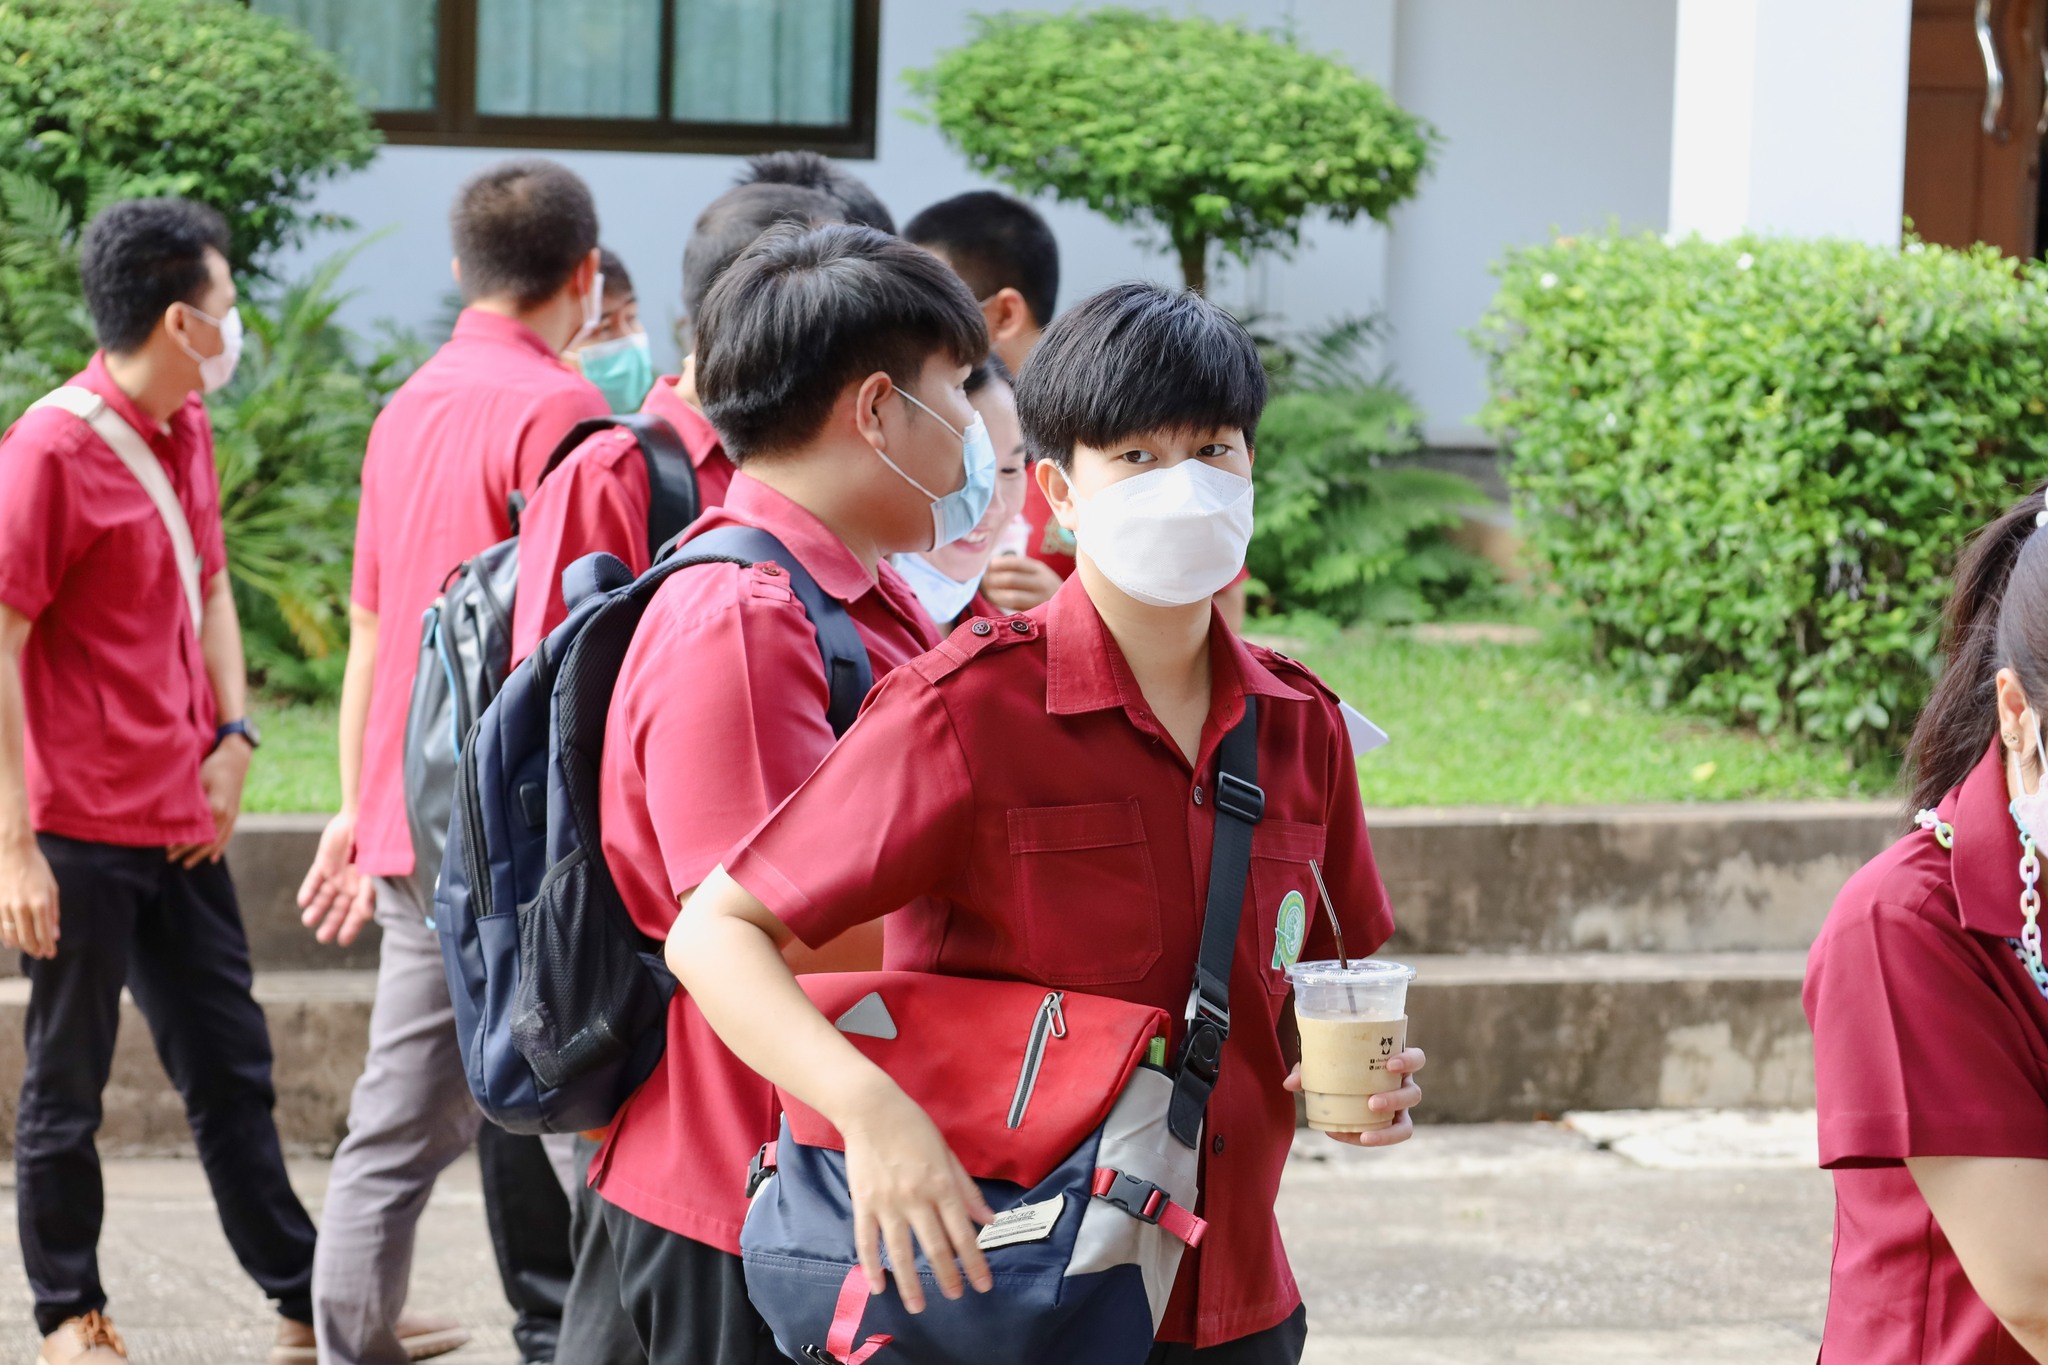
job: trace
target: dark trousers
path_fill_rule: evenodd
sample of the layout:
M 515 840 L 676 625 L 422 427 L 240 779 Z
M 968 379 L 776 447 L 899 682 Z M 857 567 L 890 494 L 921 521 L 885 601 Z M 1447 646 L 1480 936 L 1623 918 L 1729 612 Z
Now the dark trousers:
M 581 1136 L 577 1139 L 575 1167 L 579 1178 L 572 1200 L 570 1224 L 575 1269 L 563 1311 L 557 1359 L 560 1365 L 646 1365 L 648 1358 L 623 1303 L 618 1269 L 603 1215 L 604 1200 L 580 1179 L 601 1146 Z
M 1152 1350 L 1146 1365 L 1298 1365 L 1304 1351 L 1307 1331 L 1305 1306 L 1298 1306 L 1288 1319 L 1270 1329 L 1199 1350 L 1188 1344 L 1157 1344 Z
M 168 862 L 162 848 L 130 848 L 38 835 L 58 886 L 60 938 L 54 959 L 23 959 L 31 987 L 25 1027 L 25 1072 L 15 1131 L 19 1241 L 41 1332 L 106 1304 L 96 1254 L 105 1203 L 95 1139 L 115 1047 L 121 991 L 125 983 L 151 1030 L 158 1056 L 181 1098 L 228 1242 L 245 1270 L 288 1317 L 309 1323 L 315 1227 L 288 1182 L 273 1116 L 272 1053 L 264 1015 L 252 997 L 249 952 L 232 883 L 224 865 L 207 863 L 189 871 Z
M 565 1299 L 573 1270 L 568 1199 L 538 1137 L 510 1134 L 486 1120 L 478 1131 L 477 1148 L 487 1221 L 506 1299 L 517 1313 L 513 1335 L 524 1362 L 555 1362 Z
M 601 1209 L 618 1272 L 621 1298 L 650 1365 L 789 1365 L 788 1359 L 776 1348 L 773 1335 L 747 1298 L 741 1258 L 672 1232 L 606 1202 Z

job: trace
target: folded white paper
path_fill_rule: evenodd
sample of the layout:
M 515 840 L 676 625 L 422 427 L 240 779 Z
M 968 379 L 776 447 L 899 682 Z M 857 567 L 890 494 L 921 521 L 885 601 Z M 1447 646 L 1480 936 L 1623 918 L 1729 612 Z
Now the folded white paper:
M 1340 707 L 1355 756 L 1364 754 L 1390 743 L 1390 736 L 1372 721 L 1350 704 L 1340 700 Z

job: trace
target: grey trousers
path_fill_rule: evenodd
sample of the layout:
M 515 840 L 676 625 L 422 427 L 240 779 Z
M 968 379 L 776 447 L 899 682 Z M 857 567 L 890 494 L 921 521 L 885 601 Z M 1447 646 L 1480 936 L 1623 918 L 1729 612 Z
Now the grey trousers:
M 320 1365 L 409 1365 L 393 1329 L 407 1296 L 417 1226 L 436 1179 L 475 1139 L 481 1118 L 465 1083 L 440 947 L 421 907 L 403 882 L 377 880 L 376 917 L 382 931 L 377 989 L 370 1020 L 368 1057 L 349 1104 L 348 1133 L 333 1161 L 315 1256 L 312 1292 Z

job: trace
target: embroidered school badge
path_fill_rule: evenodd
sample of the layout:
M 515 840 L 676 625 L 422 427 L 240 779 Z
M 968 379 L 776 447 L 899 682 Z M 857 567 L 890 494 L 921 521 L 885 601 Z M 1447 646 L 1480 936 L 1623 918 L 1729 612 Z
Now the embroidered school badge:
M 1281 902 L 1276 913 L 1275 946 L 1271 967 L 1277 971 L 1284 971 L 1297 961 L 1302 950 L 1306 929 L 1306 905 L 1303 895 L 1298 891 L 1289 891 Z

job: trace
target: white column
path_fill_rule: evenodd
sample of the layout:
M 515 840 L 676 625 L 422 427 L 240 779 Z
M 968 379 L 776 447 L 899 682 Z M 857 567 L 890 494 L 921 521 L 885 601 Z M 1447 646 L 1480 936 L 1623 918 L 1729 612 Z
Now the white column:
M 1672 232 L 1721 239 L 1746 231 L 1807 236 L 1839 236 L 1895 244 L 1901 228 L 1911 0 L 1678 0 L 1669 226 Z

